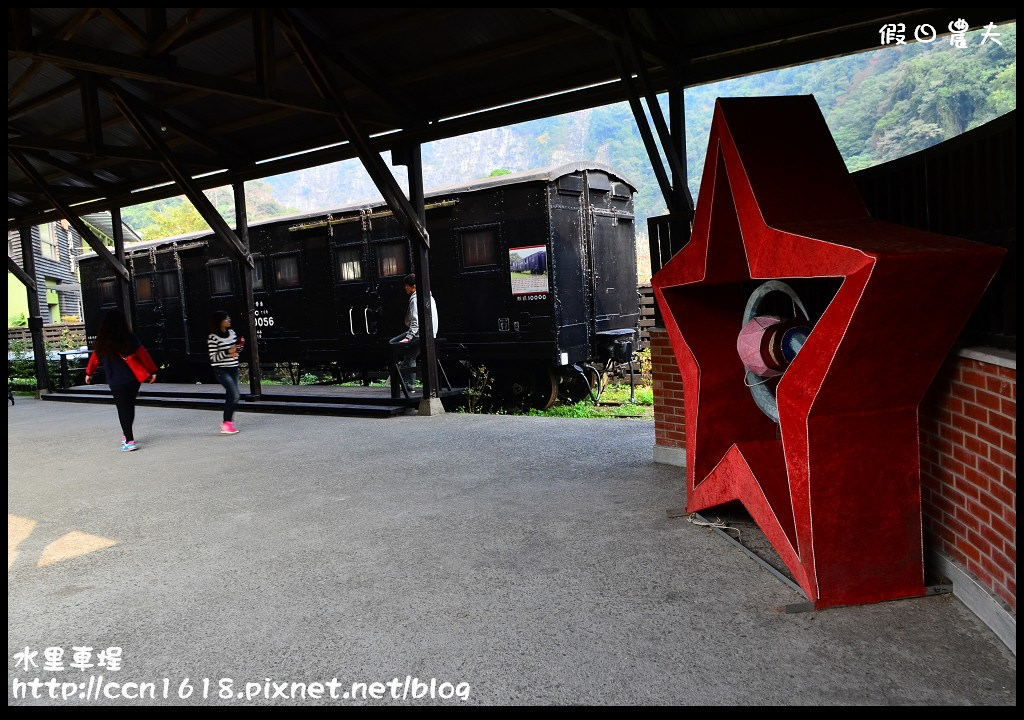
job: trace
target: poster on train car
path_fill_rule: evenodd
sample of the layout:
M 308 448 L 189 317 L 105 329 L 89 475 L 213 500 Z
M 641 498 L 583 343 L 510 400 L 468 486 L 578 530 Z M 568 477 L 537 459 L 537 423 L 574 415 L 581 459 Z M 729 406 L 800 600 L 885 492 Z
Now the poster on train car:
M 546 295 L 549 291 L 549 283 L 546 246 L 534 246 L 510 248 L 509 253 L 509 265 L 511 288 L 512 294 L 519 299 L 528 299 L 533 295 Z

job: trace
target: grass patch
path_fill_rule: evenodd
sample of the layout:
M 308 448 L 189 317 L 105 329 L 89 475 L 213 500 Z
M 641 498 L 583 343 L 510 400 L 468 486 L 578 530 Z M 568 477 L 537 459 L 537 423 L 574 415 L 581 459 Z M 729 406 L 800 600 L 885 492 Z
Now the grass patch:
M 628 384 L 609 386 L 604 390 L 597 405 L 588 399 L 570 404 L 558 404 L 546 410 L 531 410 L 524 414 L 532 416 L 600 419 L 609 418 L 653 419 L 653 390 L 649 387 L 634 387 L 634 402 L 630 402 L 630 389 Z

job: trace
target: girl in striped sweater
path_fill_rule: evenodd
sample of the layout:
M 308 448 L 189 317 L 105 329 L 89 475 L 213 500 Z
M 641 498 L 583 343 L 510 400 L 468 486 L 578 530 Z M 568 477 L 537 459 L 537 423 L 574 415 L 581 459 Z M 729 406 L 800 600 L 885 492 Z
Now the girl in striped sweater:
M 240 397 L 238 386 L 239 378 L 239 363 L 238 356 L 245 343 L 244 338 L 237 338 L 235 333 L 231 328 L 231 320 L 227 312 L 215 311 L 209 321 L 208 350 L 212 368 L 217 381 L 225 387 L 226 395 L 220 434 L 234 434 L 238 432 L 233 425 L 233 414 Z

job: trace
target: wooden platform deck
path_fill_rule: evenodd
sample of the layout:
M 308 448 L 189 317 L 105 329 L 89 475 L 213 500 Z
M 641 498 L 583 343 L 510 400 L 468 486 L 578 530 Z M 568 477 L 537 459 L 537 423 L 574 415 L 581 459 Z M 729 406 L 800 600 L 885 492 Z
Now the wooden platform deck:
M 416 388 L 409 398 L 393 399 L 389 387 L 350 385 L 267 385 L 262 387 L 259 398 L 250 395 L 248 385 L 241 385 L 242 399 L 237 408 L 239 412 L 291 413 L 342 416 L 381 417 L 393 417 L 417 408 L 422 398 L 422 388 Z M 143 385 L 138 398 L 138 405 L 219 410 L 223 407 L 225 390 L 218 384 L 157 383 L 152 385 Z M 107 385 L 78 385 L 42 396 L 46 401 L 112 403 L 112 396 Z M 463 393 L 457 389 L 439 391 L 439 396 L 446 403 L 457 400 Z

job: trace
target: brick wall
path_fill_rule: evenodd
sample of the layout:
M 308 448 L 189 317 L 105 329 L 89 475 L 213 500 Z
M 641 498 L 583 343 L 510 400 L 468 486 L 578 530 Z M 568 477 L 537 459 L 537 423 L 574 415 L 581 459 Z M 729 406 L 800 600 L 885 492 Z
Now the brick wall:
M 663 447 L 685 449 L 685 440 L 683 406 L 683 387 L 682 378 L 670 345 L 667 332 L 662 328 L 651 328 L 650 335 L 655 426 L 655 445 Z
M 1016 370 L 970 357 L 949 357 L 922 403 L 920 417 L 922 496 L 926 548 L 936 550 L 956 562 L 1005 602 L 1011 611 L 1016 612 Z
M 1016 610 L 1016 387 L 1015 353 L 1003 360 L 970 350 L 951 356 L 940 371 L 922 403 L 920 413 L 922 508 L 926 556 L 937 551 L 968 572 L 1015 614 Z M 682 380 L 664 328 L 651 330 L 651 343 L 656 447 L 685 449 Z

